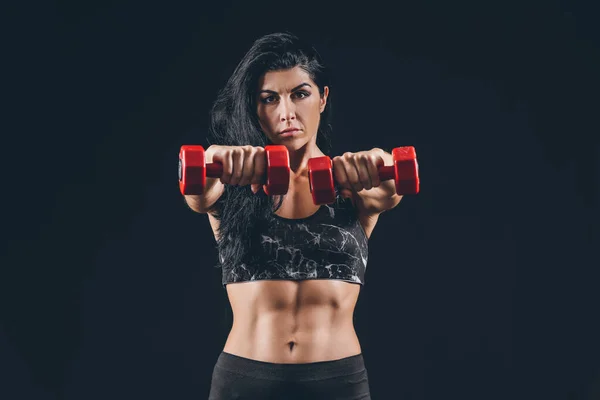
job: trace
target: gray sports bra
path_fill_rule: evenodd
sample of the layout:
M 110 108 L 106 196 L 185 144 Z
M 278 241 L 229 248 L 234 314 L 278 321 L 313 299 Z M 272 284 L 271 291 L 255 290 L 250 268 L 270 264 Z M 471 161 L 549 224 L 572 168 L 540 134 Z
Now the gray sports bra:
M 338 194 L 335 203 L 328 205 L 323 205 L 310 217 L 299 219 L 287 219 L 274 214 L 273 222 L 253 232 L 257 237 L 256 243 L 260 243 L 251 248 L 244 260 L 252 260 L 228 267 L 223 267 L 222 276 L 223 287 L 229 283 L 264 280 L 286 280 L 335 279 L 364 285 L 368 254 L 368 240 L 358 218 L 357 212 L 350 199 L 345 199 Z M 225 261 L 220 253 L 221 264 Z

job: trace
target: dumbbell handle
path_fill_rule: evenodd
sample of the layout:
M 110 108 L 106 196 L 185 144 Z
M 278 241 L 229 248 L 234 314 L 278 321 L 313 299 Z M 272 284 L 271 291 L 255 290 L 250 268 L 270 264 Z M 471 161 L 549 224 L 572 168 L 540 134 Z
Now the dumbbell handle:
M 390 180 L 391 180 L 395 179 L 395 175 L 394 166 L 381 166 L 379 167 L 378 168 L 378 174 L 381 181 Z
M 223 167 L 222 163 L 218 162 L 213 162 L 211 163 L 207 163 L 205 167 L 206 169 L 206 177 L 209 178 L 220 178 L 223 174 Z M 267 176 L 263 176 L 264 179 Z
M 223 174 L 223 167 L 222 163 L 218 162 L 213 162 L 211 163 L 206 163 L 206 177 L 215 178 L 220 178 Z
M 390 180 L 394 180 L 395 178 L 395 167 L 393 166 L 379 166 L 378 169 L 378 175 L 381 181 Z
M 378 175 L 380 179 L 380 181 L 393 180 L 395 179 L 395 167 L 393 166 L 379 166 L 378 169 Z M 334 179 L 335 181 L 335 177 L 333 177 Z

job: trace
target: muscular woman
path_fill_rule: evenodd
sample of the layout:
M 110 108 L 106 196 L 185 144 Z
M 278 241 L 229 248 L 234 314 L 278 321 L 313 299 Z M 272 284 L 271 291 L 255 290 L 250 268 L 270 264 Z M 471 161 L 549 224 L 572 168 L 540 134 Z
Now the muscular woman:
M 392 181 L 379 182 L 377 168 L 381 165 L 392 165 L 392 155 L 378 148 L 332 157 L 336 192 L 336 202 L 319 206 L 314 205 L 309 188 L 307 166 L 309 158 L 325 155 L 330 134 L 330 85 L 327 69 L 315 49 L 287 32 L 267 35 L 257 40 L 245 55 L 218 96 L 211 113 L 211 144 L 205 151 L 206 162 L 220 162 L 224 166 L 221 178 L 208 178 L 203 195 L 186 195 L 185 200 L 192 210 L 207 215 L 217 243 L 222 278 L 233 312 L 233 325 L 213 371 L 209 399 L 370 399 L 368 378 L 358 338 L 353 325 L 353 313 L 362 286 L 365 282 L 369 238 L 381 214 L 399 204 L 402 196 L 397 195 Z M 263 185 L 266 168 L 265 146 L 270 144 L 284 145 L 288 150 L 291 167 L 289 189 L 284 196 L 266 196 Z

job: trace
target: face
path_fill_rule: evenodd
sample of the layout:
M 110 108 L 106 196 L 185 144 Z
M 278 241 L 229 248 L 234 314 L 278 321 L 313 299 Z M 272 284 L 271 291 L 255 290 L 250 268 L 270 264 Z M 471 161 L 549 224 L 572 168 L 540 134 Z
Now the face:
M 326 105 L 329 88 L 325 86 L 323 95 L 321 97 L 318 87 L 305 71 L 298 66 L 289 70 L 275 71 L 269 71 L 262 76 L 258 83 L 257 102 L 257 112 L 261 127 L 272 143 L 285 145 L 291 150 L 299 149 L 309 143 L 316 143 L 316 136 L 320 120 L 320 116 Z M 294 129 L 293 131 L 284 132 L 288 129 Z

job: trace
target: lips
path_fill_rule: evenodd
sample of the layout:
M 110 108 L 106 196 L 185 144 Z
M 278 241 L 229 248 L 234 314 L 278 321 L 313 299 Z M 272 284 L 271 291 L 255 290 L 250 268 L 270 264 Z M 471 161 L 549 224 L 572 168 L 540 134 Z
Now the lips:
M 289 128 L 279 133 L 279 137 L 282 138 L 292 137 L 294 136 L 300 132 L 300 129 L 294 128 Z
M 299 131 L 299 129 L 297 128 L 288 128 L 280 132 L 280 135 L 288 133 L 293 133 Z

